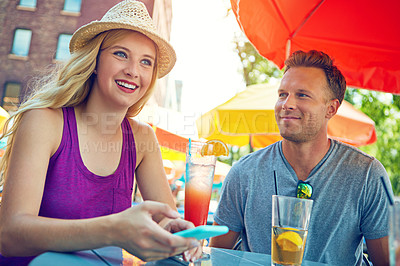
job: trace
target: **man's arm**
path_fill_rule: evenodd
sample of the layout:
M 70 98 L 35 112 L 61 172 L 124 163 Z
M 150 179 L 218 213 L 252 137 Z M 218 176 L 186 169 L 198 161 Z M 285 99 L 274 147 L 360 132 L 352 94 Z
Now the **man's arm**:
M 237 241 L 240 233 L 229 230 L 230 231 L 226 234 L 220 236 L 214 237 L 212 237 L 210 241 L 210 246 L 213 247 L 229 249 L 232 249 Z M 215 222 L 212 224 L 216 225 L 220 225 Z
M 369 258 L 372 262 L 374 266 L 385 265 L 389 265 L 389 260 L 388 241 L 388 236 L 385 237 L 377 239 L 366 239 L 366 241 L 368 252 Z

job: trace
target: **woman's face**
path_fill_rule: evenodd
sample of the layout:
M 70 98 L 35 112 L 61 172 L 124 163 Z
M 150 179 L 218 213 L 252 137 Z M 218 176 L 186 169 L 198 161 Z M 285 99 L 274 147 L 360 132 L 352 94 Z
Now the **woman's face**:
M 140 33 L 133 31 L 127 31 L 126 35 L 107 48 L 101 50 L 97 64 L 96 71 L 97 76 L 93 86 L 92 92 L 101 95 L 103 99 L 106 99 L 108 103 L 121 107 L 128 108 L 141 99 L 149 87 L 155 67 L 156 55 L 156 47 L 152 40 Z

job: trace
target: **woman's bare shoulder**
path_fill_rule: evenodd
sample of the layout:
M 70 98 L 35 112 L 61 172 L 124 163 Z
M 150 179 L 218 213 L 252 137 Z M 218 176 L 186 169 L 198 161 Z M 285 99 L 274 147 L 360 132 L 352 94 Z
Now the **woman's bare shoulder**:
M 147 123 L 134 119 L 129 119 L 132 128 L 133 134 L 134 132 L 135 139 L 138 138 L 143 141 L 147 140 L 154 140 L 154 131 L 151 125 Z
M 48 143 L 50 146 L 53 153 L 61 141 L 63 129 L 63 113 L 61 109 L 41 108 L 39 109 L 33 109 L 25 112 L 17 129 L 17 135 L 21 136 L 28 132 L 30 133 L 25 137 L 23 137 L 23 140 L 28 141 L 38 141 L 39 139 Z
M 35 118 L 40 118 L 40 117 L 48 119 L 58 119 L 62 118 L 63 113 L 61 108 L 55 108 L 57 109 L 51 108 L 37 108 L 26 111 L 24 114 L 24 117 Z
M 135 140 L 138 162 L 138 163 L 147 155 L 155 153 L 159 153 L 159 145 L 154 131 L 151 125 L 147 123 L 139 121 L 134 119 L 130 119 L 131 125 Z
M 61 109 L 42 108 L 38 109 L 34 109 L 26 111 L 23 115 L 21 122 L 20 127 L 28 127 L 31 129 L 36 128 L 41 131 L 51 129 L 56 129 L 62 127 L 63 121 L 63 114 Z

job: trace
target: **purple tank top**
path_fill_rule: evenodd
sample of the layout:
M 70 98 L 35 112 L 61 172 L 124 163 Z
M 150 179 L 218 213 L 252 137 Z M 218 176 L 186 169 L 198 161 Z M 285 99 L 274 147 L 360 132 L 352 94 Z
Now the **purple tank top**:
M 58 149 L 50 159 L 39 216 L 66 219 L 81 219 L 102 216 L 122 211 L 128 208 L 132 205 L 132 194 L 136 161 L 136 151 L 134 139 L 129 121 L 126 117 L 122 122 L 123 142 L 121 156 L 119 165 L 114 173 L 108 176 L 99 176 L 89 171 L 84 164 L 80 155 L 77 131 L 76 119 L 73 107 L 63 108 L 64 122 L 64 126 L 62 140 Z M 105 152 L 109 147 L 100 147 L 98 149 Z
M 122 211 L 132 206 L 132 193 L 133 189 L 134 173 L 136 165 L 136 151 L 134 137 L 128 119 L 124 119 L 122 124 L 123 142 L 120 162 L 115 172 L 108 176 L 98 176 L 89 171 L 83 163 L 80 153 L 77 132 L 76 118 L 73 107 L 65 107 L 63 111 L 64 122 L 62 140 L 55 154 L 50 158 L 39 216 L 64 219 L 81 219 L 102 216 Z M 0 253 L 0 265 L 27 265 L 35 257 L 21 257 L 5 258 Z

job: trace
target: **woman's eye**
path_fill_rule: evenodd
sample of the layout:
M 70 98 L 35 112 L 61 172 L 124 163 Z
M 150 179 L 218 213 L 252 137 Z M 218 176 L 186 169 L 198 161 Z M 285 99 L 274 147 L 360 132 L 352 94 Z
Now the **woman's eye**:
M 116 51 L 118 52 L 114 52 L 114 55 L 116 55 L 120 57 L 127 58 L 127 54 L 126 53 L 121 51 Z
M 152 61 L 147 59 L 143 59 L 141 62 L 146 65 L 151 66 L 152 66 Z

